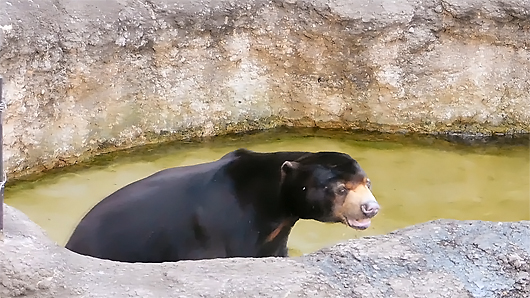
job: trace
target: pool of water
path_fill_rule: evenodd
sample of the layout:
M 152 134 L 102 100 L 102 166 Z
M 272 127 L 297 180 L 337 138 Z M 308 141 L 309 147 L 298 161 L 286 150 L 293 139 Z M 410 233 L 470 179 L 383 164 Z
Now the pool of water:
M 372 226 L 364 231 L 356 231 L 340 224 L 327 224 L 306 220 L 300 221 L 295 225 L 288 243 L 292 256 L 311 252 L 347 239 L 385 233 L 411 225 L 435 219 L 446 218 L 465 220 L 514 221 L 530 219 L 530 151 L 527 145 L 494 145 L 468 146 L 431 138 L 415 138 L 404 136 L 371 135 L 355 133 L 322 131 L 316 132 L 296 132 L 274 131 L 251 135 L 216 138 L 210 141 L 198 143 L 174 142 L 169 144 L 147 147 L 100 156 L 90 163 L 57 170 L 28 181 L 21 181 L 7 185 L 5 197 L 6 203 L 19 209 L 47 231 L 48 235 L 61 245 L 65 244 L 75 226 L 87 211 L 101 199 L 123 186 L 165 168 L 212 161 L 233 150 L 242 147 L 258 151 L 302 150 L 307 151 L 338 151 L 348 153 L 359 162 L 371 178 L 374 193 L 382 207 L 380 214 L 372 221 Z

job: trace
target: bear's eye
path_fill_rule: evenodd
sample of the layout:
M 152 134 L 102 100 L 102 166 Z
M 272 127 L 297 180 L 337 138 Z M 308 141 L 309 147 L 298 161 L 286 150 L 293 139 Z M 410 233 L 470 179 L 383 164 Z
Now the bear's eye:
M 369 179 L 367 179 L 366 186 L 369 187 L 367 188 L 371 190 L 371 180 Z
M 347 193 L 348 189 L 344 186 L 343 185 L 341 186 L 337 189 L 337 191 L 339 195 L 343 195 Z

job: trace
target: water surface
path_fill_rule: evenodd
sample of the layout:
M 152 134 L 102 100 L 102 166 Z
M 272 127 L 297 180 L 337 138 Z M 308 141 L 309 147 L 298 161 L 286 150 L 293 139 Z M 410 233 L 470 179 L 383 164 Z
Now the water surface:
M 380 213 L 372 222 L 372 226 L 364 231 L 356 231 L 340 224 L 326 224 L 307 220 L 299 221 L 293 230 L 288 244 L 292 255 L 311 252 L 347 239 L 380 234 L 411 225 L 435 219 L 446 218 L 465 220 L 511 221 L 530 220 L 530 152 L 527 146 L 503 145 L 465 146 L 434 139 L 414 139 L 404 136 L 367 135 L 344 132 L 321 132 L 315 133 L 266 132 L 244 137 L 235 136 L 220 138 L 198 144 L 179 142 L 104 155 L 98 158 L 89 165 L 82 165 L 58 170 L 31 181 L 19 182 L 6 188 L 6 203 L 19 209 L 47 231 L 48 235 L 61 245 L 65 244 L 75 226 L 86 212 L 101 199 L 123 186 L 168 167 L 190 165 L 214 160 L 233 150 L 242 147 L 257 151 L 301 150 L 306 151 L 338 151 L 347 153 L 358 160 L 371 179 L 374 194 L 383 208 Z

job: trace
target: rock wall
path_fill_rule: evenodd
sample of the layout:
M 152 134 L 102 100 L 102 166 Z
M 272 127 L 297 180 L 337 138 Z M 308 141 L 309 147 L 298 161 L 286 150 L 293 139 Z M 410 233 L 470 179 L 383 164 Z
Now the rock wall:
M 530 2 L 523 0 L 411 0 L 396 1 L 376 0 L 209 0 L 205 1 L 177 0 L 0 0 L 0 73 L 5 79 L 4 95 L 9 106 L 5 120 L 5 162 L 11 177 L 67 164 L 99 152 L 157 141 L 273 127 L 280 125 L 358 128 L 388 131 L 494 133 L 528 133 L 530 124 L 530 53 L 528 41 L 530 34 Z
M 40 228 L 19 211 L 4 205 L 6 212 L 5 234 L 0 241 L 0 297 L 57 298 L 84 297 L 89 298 L 154 297 L 158 298 L 175 297 L 232 297 L 237 298 L 258 297 L 381 298 L 385 297 L 474 298 L 527 298 L 530 294 L 530 222 L 502 223 L 471 221 L 437 220 L 385 235 L 352 240 L 299 258 L 224 259 L 155 264 L 131 264 L 100 260 L 75 254 L 51 242 Z

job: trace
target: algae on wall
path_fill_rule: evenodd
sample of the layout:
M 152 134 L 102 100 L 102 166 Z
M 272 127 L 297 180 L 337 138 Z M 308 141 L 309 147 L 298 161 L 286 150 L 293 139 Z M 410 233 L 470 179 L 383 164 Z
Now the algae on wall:
M 315 0 L 311 1 L 277 0 L 210 1 L 200 4 L 183 0 L 97 1 L 36 0 L 0 2 L 0 70 L 6 81 L 4 95 L 8 103 L 5 128 L 5 156 L 7 170 L 14 176 L 71 163 L 96 153 L 157 141 L 273 127 L 280 125 L 370 129 L 384 131 L 499 133 L 530 132 L 530 52 L 527 38 L 530 34 L 530 3 L 526 1 L 429 0 L 377 1 Z

